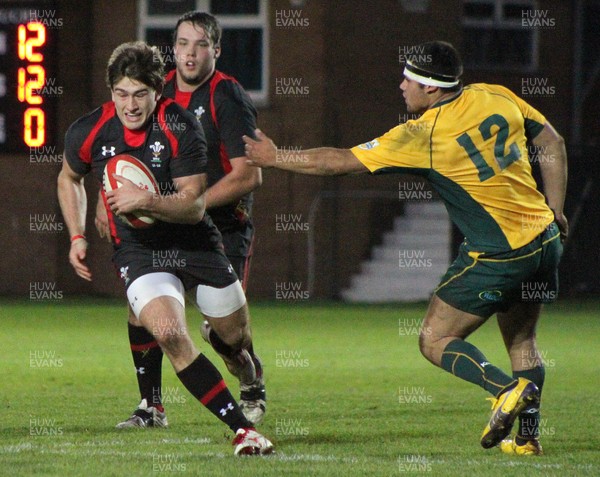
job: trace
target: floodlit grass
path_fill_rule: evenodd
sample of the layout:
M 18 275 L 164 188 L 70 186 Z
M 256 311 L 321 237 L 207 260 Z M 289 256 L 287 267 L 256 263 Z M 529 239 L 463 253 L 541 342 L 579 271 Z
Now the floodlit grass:
M 562 302 L 547 308 L 539 328 L 538 339 L 547 370 L 543 401 L 542 441 L 546 455 L 540 458 L 514 458 L 480 447 L 479 438 L 490 412 L 485 392 L 430 365 L 417 350 L 417 329 L 426 305 L 354 306 L 335 304 L 256 303 L 251 305 L 256 349 L 263 359 L 267 378 L 268 414 L 260 430 L 277 445 L 277 454 L 264 458 L 233 458 L 230 431 L 198 403 L 177 380 L 166 359 L 164 365 L 164 397 L 170 424 L 169 429 L 118 431 L 113 427 L 133 410 L 139 400 L 127 338 L 126 316 L 123 302 L 91 300 L 34 303 L 5 300 L 0 303 L 1 383 L 0 474 L 15 476 L 168 476 L 191 475 L 214 476 L 483 476 L 534 475 L 547 476 L 600 475 L 600 417 L 595 398 L 600 385 L 599 302 Z M 496 364 L 507 369 L 508 361 L 494 318 L 473 335 L 472 341 Z M 200 340 L 198 312 L 189 311 L 188 317 L 195 341 L 222 371 L 235 395 L 238 387 L 216 355 Z

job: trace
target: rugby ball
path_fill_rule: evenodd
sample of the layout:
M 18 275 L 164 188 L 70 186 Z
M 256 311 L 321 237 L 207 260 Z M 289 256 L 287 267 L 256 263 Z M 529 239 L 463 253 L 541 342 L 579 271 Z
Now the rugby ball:
M 112 157 L 105 166 L 103 177 L 103 183 L 104 191 L 107 192 L 120 188 L 122 184 L 113 177 L 113 173 L 119 175 L 131 181 L 142 189 L 155 193 L 159 193 L 159 188 L 155 178 L 149 168 L 143 163 L 134 157 L 126 154 L 122 154 Z M 151 226 L 155 223 L 155 218 L 141 213 L 134 212 L 130 213 L 117 215 L 125 224 L 133 228 L 146 228 Z

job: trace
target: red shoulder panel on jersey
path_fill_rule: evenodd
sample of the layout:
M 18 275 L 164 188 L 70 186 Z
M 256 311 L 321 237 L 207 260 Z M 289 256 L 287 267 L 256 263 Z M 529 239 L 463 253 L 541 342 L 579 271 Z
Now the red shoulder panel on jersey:
M 219 125 L 216 113 L 216 108 L 214 100 L 214 94 L 217 86 L 221 81 L 226 80 L 237 83 L 236 79 L 217 70 L 210 81 L 210 108 L 213 121 L 217 129 L 219 129 Z M 232 170 L 231 164 L 223 143 L 221 142 L 219 146 L 219 154 L 221 165 L 226 175 Z
M 178 151 L 178 141 L 172 132 L 167 122 L 165 111 L 168 106 L 172 104 L 176 104 L 174 100 L 169 98 L 163 98 L 159 104 L 158 110 L 157 117 L 159 124 L 160 130 L 166 135 L 171 147 L 171 153 L 173 158 L 177 157 Z
M 92 160 L 91 147 L 98 132 L 105 123 L 115 115 L 115 107 L 113 101 L 102 104 L 102 112 L 101 116 L 92 129 L 84 141 L 79 151 L 79 156 L 82 161 L 91 165 Z
M 233 77 L 225 74 L 217 70 L 211 79 L 210 84 L 210 105 L 211 115 L 215 124 L 218 130 L 219 126 L 216 113 L 216 107 L 214 101 L 214 94 L 217 86 L 220 82 L 224 80 L 228 80 L 237 83 L 237 80 Z

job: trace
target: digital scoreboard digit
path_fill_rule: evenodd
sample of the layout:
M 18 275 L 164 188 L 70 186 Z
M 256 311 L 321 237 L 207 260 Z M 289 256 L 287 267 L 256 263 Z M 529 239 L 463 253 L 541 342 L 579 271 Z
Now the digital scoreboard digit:
M 56 77 L 52 74 L 55 55 L 56 31 L 63 23 L 57 16 L 54 2 L 33 2 L 22 1 L 0 5 L 0 153 L 29 153 L 32 148 L 42 148 L 51 143 L 53 134 L 51 126 L 55 123 L 55 101 L 62 89 L 56 85 Z

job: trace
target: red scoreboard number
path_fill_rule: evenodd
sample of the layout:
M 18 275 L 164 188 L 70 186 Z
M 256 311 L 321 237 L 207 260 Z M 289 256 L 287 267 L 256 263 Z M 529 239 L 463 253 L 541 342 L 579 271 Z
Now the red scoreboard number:
M 25 0 L 14 2 L 9 1 L 0 5 L 0 153 L 20 153 L 31 154 L 34 149 L 50 147 L 53 137 L 52 125 L 56 122 L 54 116 L 55 104 L 62 88 L 54 86 L 56 79 L 54 74 L 55 54 L 55 40 L 58 34 L 56 19 L 51 17 L 56 15 L 55 2 L 48 1 L 29 2 Z
M 33 22 L 18 25 L 18 59 L 26 61 L 26 65 L 18 68 L 17 89 L 17 97 L 20 102 L 25 102 L 28 106 L 24 112 L 22 122 L 23 126 L 22 137 L 25 144 L 31 148 L 44 146 L 46 139 L 46 131 L 45 110 L 38 106 L 43 103 L 43 97 L 36 94 L 36 90 L 43 89 L 46 81 L 46 70 L 43 63 L 44 56 L 39 50 L 46 42 L 46 28 L 42 23 Z

